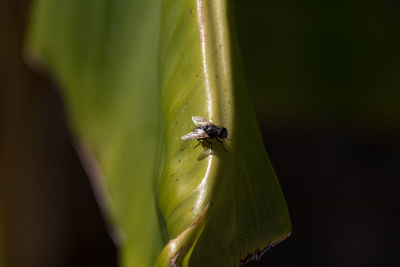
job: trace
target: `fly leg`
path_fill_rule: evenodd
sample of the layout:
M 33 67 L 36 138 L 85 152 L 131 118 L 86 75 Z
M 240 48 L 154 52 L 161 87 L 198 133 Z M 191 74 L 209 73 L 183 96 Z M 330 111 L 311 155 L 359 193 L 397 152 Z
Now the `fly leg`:
M 227 152 L 227 150 L 226 150 L 222 141 L 223 140 L 218 139 L 217 137 L 216 139 L 220 144 L 221 142 L 222 147 L 225 152 Z
M 201 138 L 196 140 L 199 142 L 195 147 L 196 147 L 201 143 L 203 142 L 201 141 L 204 141 L 210 145 L 211 151 L 211 155 L 213 151 L 212 148 L 212 143 L 206 139 L 209 139 L 207 138 Z
M 201 139 L 197 139 L 198 143 L 192 148 L 194 149 L 201 144 L 203 140 Z

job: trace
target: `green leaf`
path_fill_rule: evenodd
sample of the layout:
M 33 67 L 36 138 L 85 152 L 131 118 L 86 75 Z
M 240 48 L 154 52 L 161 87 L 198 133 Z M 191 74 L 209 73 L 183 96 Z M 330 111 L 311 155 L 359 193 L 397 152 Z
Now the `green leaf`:
M 290 232 L 291 226 L 285 201 L 273 169 L 264 148 L 254 112 L 249 101 L 239 60 L 232 18 L 231 2 L 223 0 L 209 1 L 182 1 L 165 1 L 163 8 L 160 52 L 161 72 L 163 133 L 161 158 L 162 166 L 156 181 L 158 202 L 171 241 L 167 244 L 157 262 L 157 266 L 168 266 L 172 263 L 185 266 L 236 266 L 250 258 L 249 254 L 261 254 L 262 250 L 286 238 Z M 226 153 L 215 140 L 212 146 L 212 155 L 208 144 L 192 149 L 198 141 L 182 141 L 180 137 L 194 129 L 190 116 L 202 116 L 228 128 L 230 141 L 225 141 Z
M 118 229 L 112 231 L 121 242 L 121 262 L 123 266 L 152 266 L 163 246 L 162 237 L 152 192 L 152 179 L 158 131 L 158 120 L 157 61 L 160 20 L 160 1 L 138 1 L 124 0 L 120 1 L 98 0 L 40 0 L 35 2 L 28 41 L 28 51 L 31 58 L 43 60 L 59 82 L 70 122 L 70 127 L 80 145 L 81 151 L 89 171 L 93 172 L 94 184 L 96 188 L 101 188 L 104 176 L 107 190 L 99 190 L 99 201 L 103 204 L 104 210 L 111 217 L 114 227 L 123 230 L 121 235 Z M 111 201 L 106 198 L 105 194 L 109 194 Z
M 258 125 L 247 94 L 236 45 L 229 1 L 182 0 L 164 1 L 162 9 L 160 1 L 125 0 L 121 1 L 97 0 L 38 0 L 35 6 L 28 43 L 30 57 L 42 59 L 60 83 L 70 121 L 70 126 L 81 146 L 82 155 L 98 186 L 104 175 L 107 190 L 98 190 L 105 212 L 110 215 L 115 226 L 120 227 L 124 234 L 121 261 L 123 266 L 150 266 L 157 260 L 156 266 L 238 266 L 240 261 L 285 238 L 290 231 L 290 221 L 285 202 L 276 177 L 263 146 Z M 211 151 L 206 143 L 193 149 L 197 141 L 184 141 L 179 138 L 193 129 L 191 116 L 202 116 L 228 128 L 230 141 L 224 141 L 226 153 L 215 140 Z M 151 180 L 154 164 L 155 168 L 154 195 Z M 159 224 L 155 206 L 157 206 L 163 223 Z M 163 244 L 163 230 L 170 242 Z M 160 130 L 158 113 L 161 113 L 162 125 Z M 161 145 L 157 148 L 159 137 L 161 130 Z M 159 151 L 155 165 L 155 151 Z M 107 201 L 105 194 L 109 194 L 111 201 Z M 161 111 L 159 96 L 161 91 Z

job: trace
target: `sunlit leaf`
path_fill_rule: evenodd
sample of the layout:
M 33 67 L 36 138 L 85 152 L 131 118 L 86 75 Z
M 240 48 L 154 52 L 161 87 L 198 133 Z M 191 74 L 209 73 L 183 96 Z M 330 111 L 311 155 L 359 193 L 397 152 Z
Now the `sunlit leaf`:
M 243 262 L 258 257 L 264 249 L 286 238 L 291 229 L 289 216 L 283 195 L 273 169 L 264 148 L 254 113 L 248 98 L 238 55 L 232 22 L 231 2 L 222 0 L 214 1 L 182 1 L 165 1 L 163 8 L 160 52 L 161 72 L 163 133 L 160 171 L 156 181 L 157 189 L 158 203 L 165 222 L 170 241 L 157 261 L 157 266 L 168 266 L 172 263 L 185 266 L 236 266 Z M 227 128 L 231 141 L 225 141 L 224 145 L 228 151 L 224 151 L 219 143 L 213 141 L 212 148 L 206 143 L 194 149 L 197 141 L 182 141 L 180 137 L 193 129 L 192 116 L 201 116 Z
M 70 120 L 70 125 L 79 143 L 87 168 L 97 180 L 93 184 L 98 187 L 104 175 L 107 190 L 101 190 L 100 202 L 111 216 L 114 226 L 121 228 L 124 234 L 122 249 L 122 263 L 126 266 L 150 266 L 157 260 L 157 266 L 183 265 L 198 266 L 236 266 L 281 240 L 290 233 L 290 222 L 285 202 L 273 170 L 263 146 L 256 119 L 247 95 L 238 55 L 232 22 L 230 1 L 164 1 L 162 11 L 159 1 L 83 1 L 41 0 L 36 3 L 28 49 L 32 58 L 42 59 L 61 85 Z M 195 115 L 202 116 L 228 128 L 230 141 L 225 140 L 226 153 L 215 140 L 211 148 L 206 142 L 194 149 L 197 140 L 183 141 L 180 137 L 195 128 L 190 118 Z M 169 241 L 161 252 L 164 223 Z M 155 168 L 155 196 L 151 183 L 154 164 Z M 159 209 L 163 223 L 158 224 L 155 205 Z M 157 115 L 160 111 L 162 121 L 160 130 Z M 161 130 L 161 147 L 156 148 Z M 111 196 L 111 202 L 106 201 L 105 192 Z M 159 159 L 154 163 L 156 149 Z M 161 104 L 158 97 L 161 93 Z
M 28 41 L 28 50 L 31 61 L 36 64 L 40 58 L 60 84 L 72 131 L 78 142 L 85 165 L 95 180 L 93 183 L 100 193 L 98 198 L 108 216 L 111 214 L 114 237 L 121 242 L 121 262 L 123 266 L 151 266 L 162 249 L 162 237 L 156 212 L 152 190 L 152 177 L 158 132 L 157 67 L 158 43 L 160 20 L 160 1 L 135 1 L 129 0 L 119 1 L 97 0 L 40 0 L 35 3 Z M 104 176 L 107 190 L 101 190 Z M 111 201 L 104 195 L 105 191 L 110 197 Z

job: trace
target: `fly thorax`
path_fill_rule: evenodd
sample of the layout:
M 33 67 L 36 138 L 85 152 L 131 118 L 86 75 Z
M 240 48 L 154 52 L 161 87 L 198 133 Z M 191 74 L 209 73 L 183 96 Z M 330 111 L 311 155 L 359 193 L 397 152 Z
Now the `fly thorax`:
M 209 137 L 214 138 L 212 137 L 217 137 L 219 132 L 219 127 L 218 127 L 214 125 L 205 125 L 207 126 L 203 126 L 203 130 L 206 132 Z

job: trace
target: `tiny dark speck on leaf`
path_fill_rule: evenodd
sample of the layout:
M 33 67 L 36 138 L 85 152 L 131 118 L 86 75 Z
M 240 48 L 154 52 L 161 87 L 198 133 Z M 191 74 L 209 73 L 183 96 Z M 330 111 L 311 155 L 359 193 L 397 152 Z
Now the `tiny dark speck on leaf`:
M 189 14 L 192 14 L 192 8 L 189 9 Z
M 180 180 L 178 179 L 177 177 L 176 181 Z
M 182 160 L 178 160 L 179 164 L 181 161 Z

